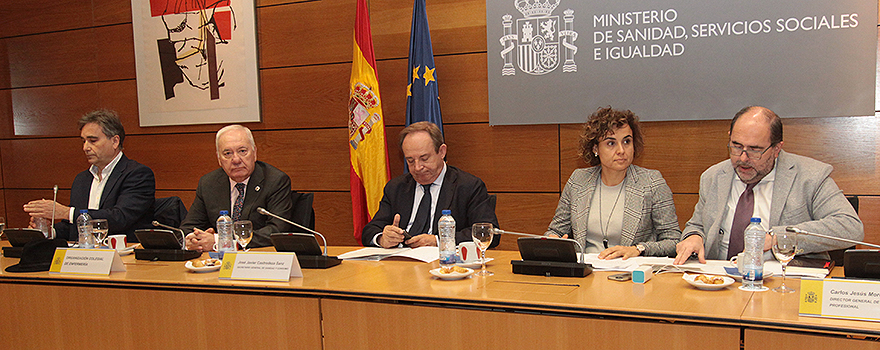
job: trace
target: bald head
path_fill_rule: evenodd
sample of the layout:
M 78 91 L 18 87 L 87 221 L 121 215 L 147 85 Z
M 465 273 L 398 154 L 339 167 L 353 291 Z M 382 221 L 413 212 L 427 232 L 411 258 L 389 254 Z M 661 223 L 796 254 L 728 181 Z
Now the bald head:
M 776 113 L 764 107 L 758 106 L 748 106 L 737 112 L 731 122 L 729 133 L 730 131 L 732 133 L 735 126 L 742 117 L 746 117 L 751 125 L 756 127 L 758 126 L 768 128 L 770 144 L 780 144 L 783 140 L 783 127 L 781 119 Z

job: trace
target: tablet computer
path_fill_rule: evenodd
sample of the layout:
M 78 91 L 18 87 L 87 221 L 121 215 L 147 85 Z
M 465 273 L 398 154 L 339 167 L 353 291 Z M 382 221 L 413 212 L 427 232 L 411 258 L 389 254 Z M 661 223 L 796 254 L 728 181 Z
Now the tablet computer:
M 143 248 L 148 249 L 174 249 L 181 250 L 181 240 L 180 235 L 170 230 L 156 229 L 140 229 L 135 231 L 135 235 Z
M 271 241 L 277 252 L 295 252 L 298 256 L 301 255 L 311 256 L 324 255 L 322 250 L 313 234 L 297 233 L 275 233 L 270 235 Z
M 47 239 L 40 230 L 27 228 L 10 228 L 3 231 L 10 243 L 14 247 L 22 247 L 26 244 L 34 240 Z
M 553 237 L 521 237 L 517 239 L 517 243 L 521 256 L 523 260 L 564 262 L 570 262 L 574 263 L 578 262 L 578 248 L 576 242 L 570 239 L 557 238 Z

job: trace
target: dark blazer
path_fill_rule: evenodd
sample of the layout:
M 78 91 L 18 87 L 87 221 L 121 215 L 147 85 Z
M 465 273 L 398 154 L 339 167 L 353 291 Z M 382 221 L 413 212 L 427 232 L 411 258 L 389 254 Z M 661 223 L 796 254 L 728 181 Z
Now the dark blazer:
M 107 219 L 109 228 L 109 234 L 126 234 L 128 242 L 137 242 L 133 231 L 144 228 L 152 228 L 153 213 L 152 209 L 155 198 L 155 179 L 153 171 L 148 167 L 128 158 L 123 154 L 108 178 L 100 200 L 98 210 L 89 210 L 89 215 L 94 219 Z M 70 206 L 74 208 L 74 221 L 79 214 L 79 210 L 88 208 L 89 196 L 93 175 L 87 169 L 76 176 L 71 187 Z M 78 241 L 78 234 L 76 225 L 65 219 L 54 225 L 59 237 L 72 241 Z
M 437 203 L 432 225 L 432 232 L 436 235 L 438 231 L 438 223 L 443 209 L 450 209 L 456 222 L 456 243 L 473 241 L 471 234 L 471 225 L 480 222 L 490 222 L 497 228 L 498 222 L 485 185 L 483 181 L 477 177 L 452 166 L 448 166 Z M 373 237 L 381 233 L 386 225 L 391 225 L 395 214 L 400 214 L 400 224 L 405 225 L 409 222 L 412 212 L 416 183 L 411 174 L 407 173 L 393 179 L 386 184 L 378 211 L 362 231 L 362 245 L 367 246 L 372 245 Z M 500 242 L 500 235 L 495 235 L 490 247 L 496 247 Z
M 282 171 L 264 162 L 256 161 L 254 170 L 248 182 L 240 220 L 249 220 L 253 223 L 254 233 L 251 243 L 247 247 L 271 246 L 270 233 L 287 232 L 292 231 L 292 226 L 280 220 L 268 217 L 256 212 L 257 207 L 262 207 L 275 214 L 288 219 L 292 217 L 291 188 L 290 178 Z M 210 228 L 216 229 L 216 221 L 221 210 L 227 210 L 231 213 L 231 196 L 230 181 L 228 176 L 221 167 L 205 175 L 200 179 L 196 192 L 196 197 L 181 227 L 187 234 L 195 228 L 206 230 Z

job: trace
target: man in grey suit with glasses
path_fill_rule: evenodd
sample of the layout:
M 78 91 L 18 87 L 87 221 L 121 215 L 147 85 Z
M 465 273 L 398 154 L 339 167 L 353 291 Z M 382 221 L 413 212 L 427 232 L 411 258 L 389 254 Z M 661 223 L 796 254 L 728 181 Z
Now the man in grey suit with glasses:
M 783 121 L 772 111 L 763 107 L 751 106 L 742 109 L 734 117 L 731 123 L 728 147 L 731 159 L 712 166 L 701 175 L 699 197 L 693 215 L 682 232 L 682 241 L 677 244 L 675 264 L 681 264 L 694 254 L 702 263 L 707 259 L 728 259 L 743 250 L 743 231 L 750 217 L 759 217 L 765 230 L 782 231 L 787 226 L 794 226 L 802 230 L 861 241 L 865 235 L 863 225 L 855 211 L 831 177 L 832 166 L 807 157 L 783 152 Z M 828 259 L 827 251 L 847 247 L 852 244 L 817 237 L 801 235 L 797 238 L 799 253 Z M 771 238 L 765 238 L 764 251 L 770 250 Z

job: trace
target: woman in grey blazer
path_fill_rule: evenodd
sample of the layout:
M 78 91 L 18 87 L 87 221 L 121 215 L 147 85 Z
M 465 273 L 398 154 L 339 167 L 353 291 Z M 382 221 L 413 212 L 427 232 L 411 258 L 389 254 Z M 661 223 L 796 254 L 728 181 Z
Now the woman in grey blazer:
M 643 141 L 637 117 L 630 110 L 622 111 L 609 108 L 599 109 L 588 118 L 580 139 L 579 154 L 591 167 L 575 170 L 564 187 L 554 216 L 546 233 L 566 238 L 570 237 L 585 245 L 587 253 L 598 253 L 601 259 L 626 258 L 640 255 L 661 256 L 674 256 L 676 244 L 680 238 L 681 232 L 679 228 L 671 191 L 659 171 L 642 168 L 631 163 L 643 151 Z

